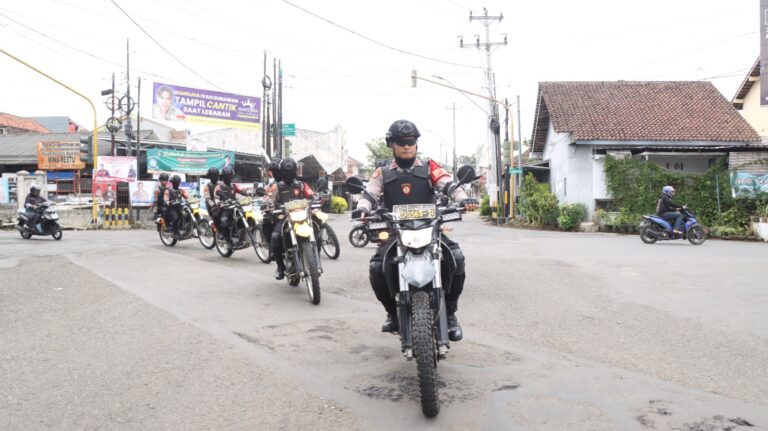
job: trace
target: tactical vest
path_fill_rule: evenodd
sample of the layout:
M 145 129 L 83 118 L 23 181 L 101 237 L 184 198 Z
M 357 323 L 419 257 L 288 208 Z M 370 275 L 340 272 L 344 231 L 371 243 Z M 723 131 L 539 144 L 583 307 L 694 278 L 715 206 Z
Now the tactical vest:
M 167 204 L 164 199 L 165 191 L 169 189 L 168 187 L 165 187 L 161 185 L 158 186 L 157 205 L 158 207 L 162 207 L 167 205 Z
M 426 165 L 412 167 L 409 171 L 404 170 L 392 169 L 386 167 L 382 169 L 383 177 L 383 205 L 391 212 L 394 205 L 417 204 L 435 203 L 435 198 L 429 176 L 429 167 Z
M 222 200 L 236 199 L 236 194 L 234 186 L 228 185 L 223 182 L 218 183 L 219 191 L 219 195 Z
M 278 194 L 277 199 L 277 204 L 284 204 L 290 201 L 304 198 L 304 183 L 295 181 L 290 184 L 281 181 L 277 183 Z
M 174 201 L 179 201 L 182 195 L 181 190 L 179 189 L 170 188 L 169 191 L 169 204 Z M 179 204 L 178 202 L 174 204 L 176 205 L 180 205 Z

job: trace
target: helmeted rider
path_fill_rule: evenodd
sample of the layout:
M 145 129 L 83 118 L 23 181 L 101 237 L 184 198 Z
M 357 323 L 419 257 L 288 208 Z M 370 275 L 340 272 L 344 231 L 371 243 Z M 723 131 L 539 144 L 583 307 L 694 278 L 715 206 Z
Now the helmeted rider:
M 41 222 L 42 216 L 39 211 L 37 211 L 39 205 L 40 205 L 48 200 L 41 195 L 41 187 L 34 183 L 30 188 L 29 194 L 26 197 L 24 206 L 28 219 L 26 226 L 25 226 L 28 231 L 34 231 L 37 224 Z
M 297 174 L 297 163 L 291 158 L 286 158 L 281 161 L 279 167 L 279 173 L 281 180 L 272 184 L 267 191 L 268 200 L 275 206 L 281 205 L 293 200 L 302 199 L 313 199 L 314 193 L 310 186 L 303 182 L 296 180 Z M 271 247 L 277 266 L 277 270 L 275 276 L 277 280 L 283 279 L 285 275 L 285 264 L 283 258 L 284 251 L 282 237 L 283 224 L 287 220 L 276 220 L 273 229 L 271 237 Z
M 672 186 L 668 185 L 662 188 L 662 194 L 657 204 L 657 216 L 661 217 L 673 224 L 673 233 L 678 235 L 682 234 L 683 222 L 683 216 L 679 211 L 685 206 L 672 201 L 676 191 Z
M 221 232 L 228 243 L 232 243 L 231 237 L 236 233 L 237 227 L 234 218 L 234 209 L 223 208 L 227 201 L 236 199 L 238 194 L 245 195 L 245 190 L 233 182 L 234 176 L 234 170 L 230 164 L 222 169 L 219 182 L 216 186 L 214 192 L 216 199 L 216 203 L 220 210 L 220 222 Z
M 154 194 L 153 201 L 153 210 L 158 227 L 160 227 L 159 223 L 160 219 L 166 221 L 168 220 L 167 211 L 168 211 L 167 202 L 165 199 L 165 193 L 169 187 L 168 182 L 170 176 L 166 173 L 161 173 L 158 179 L 160 183 L 155 188 L 153 194 Z
M 206 176 L 210 181 L 209 183 L 205 185 L 203 192 L 203 196 L 205 200 L 206 209 L 212 221 L 218 230 L 220 227 L 220 209 L 216 202 L 215 191 L 216 187 L 219 183 L 219 169 L 212 167 L 208 169 Z
M 173 230 L 174 237 L 178 239 L 180 235 L 179 226 L 181 221 L 182 199 L 188 199 L 189 195 L 186 190 L 180 189 L 181 179 L 178 175 L 174 175 L 170 180 L 172 187 L 166 189 L 164 193 L 164 199 L 168 207 L 167 214 L 170 225 Z
M 276 183 L 282 180 L 282 175 L 280 169 L 280 159 L 275 158 L 268 164 L 268 170 L 269 182 L 266 188 L 267 192 L 271 185 Z M 273 255 L 273 251 L 271 247 L 271 239 L 275 223 L 272 216 L 270 215 L 263 218 L 262 229 L 265 238 L 269 243 L 270 251 Z
M 391 211 L 394 205 L 426 203 L 435 203 L 435 190 L 446 191 L 453 182 L 449 173 L 433 160 L 424 162 L 416 158 L 418 138 L 420 134 L 415 124 L 407 120 L 398 120 L 391 125 L 386 134 L 386 142 L 392 149 L 394 158 L 390 163 L 375 170 L 370 179 L 363 195 L 352 214 L 353 219 L 364 217 L 380 205 Z M 381 332 L 398 332 L 397 305 L 388 289 L 383 266 L 384 255 L 396 237 L 392 237 L 379 246 L 370 261 L 369 276 L 373 291 L 386 310 L 387 316 Z M 451 284 L 450 292 L 446 294 L 446 303 L 450 341 L 457 341 L 463 338 L 462 328 L 456 316 L 458 301 L 463 289 L 465 278 L 465 263 L 464 256 L 457 243 L 443 235 L 443 240 L 451 251 L 456 262 L 456 267 Z M 477 207 L 475 201 L 469 200 L 465 192 L 459 186 L 450 197 L 461 204 L 471 211 Z

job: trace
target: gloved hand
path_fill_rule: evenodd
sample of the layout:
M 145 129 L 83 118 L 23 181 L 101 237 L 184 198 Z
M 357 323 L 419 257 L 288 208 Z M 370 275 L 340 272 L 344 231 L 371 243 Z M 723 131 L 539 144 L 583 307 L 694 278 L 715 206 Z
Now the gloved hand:
M 369 213 L 368 209 L 362 208 L 358 208 L 358 209 L 353 210 L 351 215 L 352 219 L 356 219 L 365 218 Z
M 469 198 L 464 200 L 460 202 L 460 205 L 464 207 L 466 211 L 473 211 L 477 209 L 478 207 L 478 203 L 476 199 Z

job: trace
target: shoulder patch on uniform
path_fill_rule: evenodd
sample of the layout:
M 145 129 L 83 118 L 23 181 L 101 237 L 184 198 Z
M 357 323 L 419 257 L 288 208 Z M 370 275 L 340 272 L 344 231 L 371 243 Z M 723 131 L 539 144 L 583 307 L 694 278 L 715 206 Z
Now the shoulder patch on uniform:
M 373 173 L 371 177 L 371 179 L 377 178 L 381 176 L 382 175 L 382 171 L 381 168 L 376 168 L 376 169 Z

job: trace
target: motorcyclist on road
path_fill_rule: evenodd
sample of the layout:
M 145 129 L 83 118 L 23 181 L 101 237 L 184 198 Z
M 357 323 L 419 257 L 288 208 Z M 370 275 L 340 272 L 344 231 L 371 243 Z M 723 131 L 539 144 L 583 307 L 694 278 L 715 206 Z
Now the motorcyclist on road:
M 231 239 L 237 232 L 236 220 L 234 220 L 234 210 L 223 208 L 227 201 L 236 199 L 238 194 L 245 195 L 247 191 L 233 182 L 234 176 L 234 170 L 231 165 L 223 167 L 220 177 L 221 181 L 217 184 L 214 190 L 214 194 L 216 198 L 216 203 L 220 210 L 220 230 L 227 242 L 233 245 Z
M 297 163 L 291 158 L 287 158 L 280 161 L 279 172 L 281 180 L 272 184 L 267 191 L 267 196 L 268 200 L 272 205 L 277 206 L 293 200 L 304 199 L 313 199 L 314 193 L 310 186 L 303 182 L 296 180 L 297 174 Z M 276 220 L 271 237 L 271 246 L 277 266 L 277 270 L 275 276 L 277 280 L 283 279 L 285 275 L 285 264 L 283 258 L 283 250 L 282 232 L 285 219 L 281 220 Z
M 161 173 L 159 177 L 159 183 L 154 189 L 153 210 L 156 222 L 158 225 L 158 230 L 160 227 L 159 220 L 168 221 L 167 210 L 168 212 L 167 202 L 165 199 L 165 193 L 168 188 L 169 175 L 166 173 Z
M 26 209 L 25 211 L 28 216 L 28 220 L 26 225 L 26 229 L 31 232 L 35 231 L 35 226 L 41 222 L 42 217 L 39 211 L 37 211 L 39 205 L 40 205 L 48 200 L 40 195 L 41 189 L 37 184 L 33 184 L 30 188 L 30 191 L 25 200 L 24 206 Z
M 165 190 L 164 195 L 164 200 L 168 207 L 167 213 L 170 224 L 173 230 L 174 238 L 179 239 L 180 236 L 179 227 L 181 220 L 181 211 L 183 206 L 181 200 L 182 199 L 188 199 L 189 195 L 187 191 L 180 188 L 181 179 L 178 175 L 174 175 L 170 180 L 172 187 Z
M 661 196 L 657 204 L 657 216 L 661 217 L 671 223 L 674 223 L 673 232 L 674 234 L 678 235 L 682 234 L 683 222 L 683 216 L 679 211 L 685 206 L 671 201 L 675 194 L 675 189 L 671 186 L 668 185 L 663 187 Z
M 280 170 L 280 159 L 273 159 L 268 166 L 268 175 L 270 179 L 267 190 L 274 184 L 282 180 L 282 174 Z M 265 240 L 269 241 L 270 253 L 274 254 L 271 245 L 271 239 L 275 223 L 271 215 L 263 218 L 262 227 Z
M 376 169 L 367 185 L 364 193 L 352 215 L 354 219 L 363 218 L 379 205 L 391 211 L 394 205 L 425 203 L 435 203 L 435 190 L 446 191 L 453 182 L 449 173 L 433 160 L 424 162 L 416 158 L 417 150 L 417 143 L 420 133 L 413 122 L 406 120 L 398 120 L 391 125 L 386 134 L 386 142 L 392 148 L 394 159 L 389 164 Z M 369 272 L 370 283 L 378 300 L 382 303 L 387 313 L 386 319 L 382 327 L 382 332 L 398 332 L 397 305 L 387 286 L 383 265 L 384 254 L 396 237 L 393 237 L 381 244 L 370 261 Z M 463 289 L 465 277 L 465 263 L 464 256 L 457 243 L 444 236 L 444 241 L 451 251 L 456 261 L 456 269 L 453 276 L 451 292 L 446 295 L 446 305 L 448 317 L 449 337 L 450 341 L 460 341 L 463 337 L 462 328 L 456 316 L 458 301 Z M 462 204 L 469 211 L 477 208 L 475 201 L 471 200 L 461 188 L 456 188 L 451 197 L 454 201 Z
M 211 181 L 207 184 L 206 184 L 203 190 L 203 196 L 205 200 L 206 209 L 215 227 L 218 229 L 220 228 L 220 209 L 216 202 L 215 191 L 216 186 L 219 184 L 219 169 L 212 167 L 208 169 L 206 177 Z

